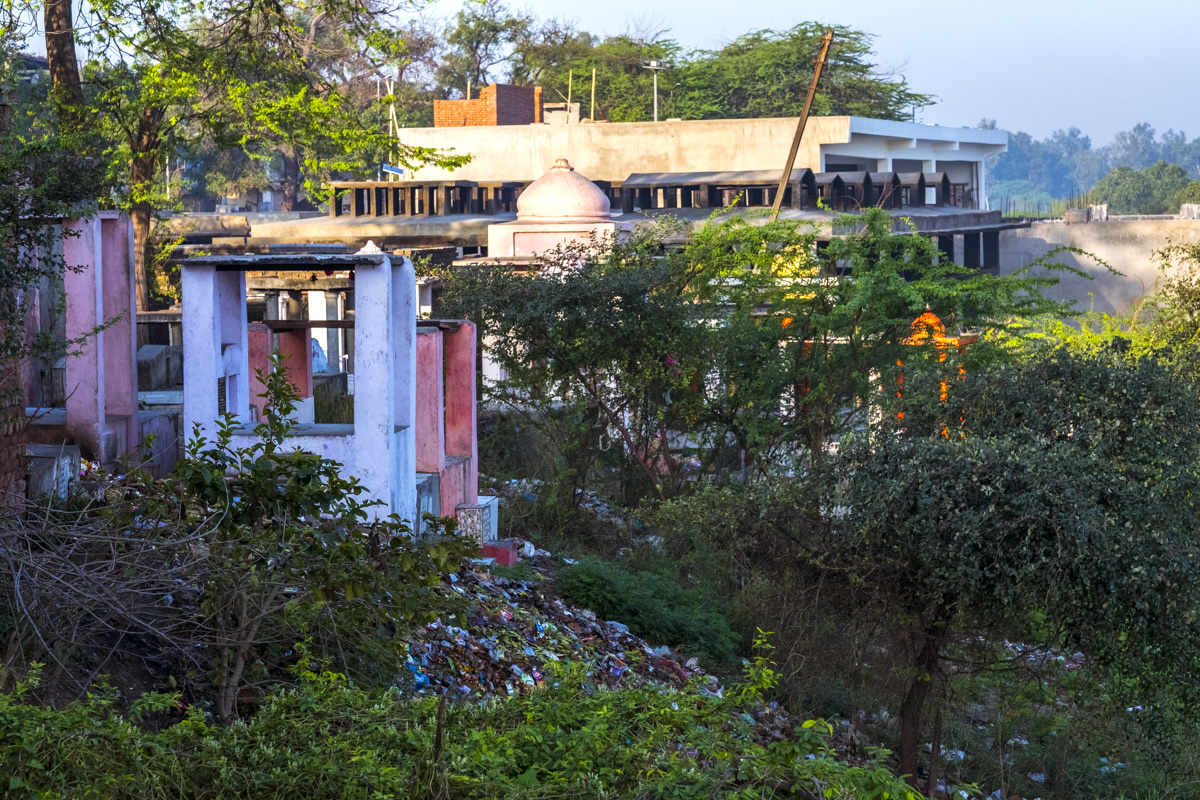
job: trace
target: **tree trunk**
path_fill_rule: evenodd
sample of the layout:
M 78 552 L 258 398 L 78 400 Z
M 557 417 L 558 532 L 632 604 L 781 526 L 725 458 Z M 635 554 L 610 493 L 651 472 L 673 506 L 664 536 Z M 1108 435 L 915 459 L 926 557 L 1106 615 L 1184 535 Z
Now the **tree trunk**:
M 300 184 L 300 173 L 298 157 L 293 153 L 285 153 L 282 158 L 284 173 L 283 177 L 280 207 L 280 211 L 295 211 L 298 203 Z
M 900 772 L 905 776 L 908 783 L 915 788 L 917 779 L 917 752 L 922 709 L 935 675 L 940 651 L 946 640 L 946 629 L 941 626 L 932 626 L 921 633 L 920 648 L 914 663 L 915 673 L 900 711 Z
M 132 198 L 130 213 L 134 234 L 134 269 L 137 311 L 148 311 L 148 291 L 147 266 L 150 244 L 150 227 L 153 211 L 150 196 L 158 171 L 157 152 L 161 142 L 157 128 L 166 113 L 163 108 L 147 108 L 139 118 L 132 148 L 133 155 L 130 166 L 130 183 Z
M 81 127 L 85 120 L 84 101 L 76 51 L 73 26 L 71 0 L 46 0 L 44 4 L 44 26 L 48 66 L 52 81 L 56 109 L 65 128 L 72 129 Z

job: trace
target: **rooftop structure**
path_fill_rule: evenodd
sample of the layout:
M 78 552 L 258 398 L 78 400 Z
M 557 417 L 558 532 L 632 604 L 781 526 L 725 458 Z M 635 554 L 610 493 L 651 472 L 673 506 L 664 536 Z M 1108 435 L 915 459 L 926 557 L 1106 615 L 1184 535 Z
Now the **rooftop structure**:
M 773 118 L 561 125 L 514 125 L 497 128 L 405 128 L 400 135 L 405 145 L 450 149 L 473 156 L 468 164 L 453 170 L 428 165 L 412 171 L 412 180 L 532 181 L 561 156 L 595 181 L 622 182 L 632 173 L 679 173 L 766 170 L 779 170 L 796 128 L 797 118 Z M 986 195 L 985 156 L 1006 150 L 1008 135 L 1005 131 L 947 127 L 849 116 L 811 117 L 806 128 L 795 166 L 817 172 L 945 172 L 952 184 L 964 187 L 960 201 L 946 203 L 970 208 Z

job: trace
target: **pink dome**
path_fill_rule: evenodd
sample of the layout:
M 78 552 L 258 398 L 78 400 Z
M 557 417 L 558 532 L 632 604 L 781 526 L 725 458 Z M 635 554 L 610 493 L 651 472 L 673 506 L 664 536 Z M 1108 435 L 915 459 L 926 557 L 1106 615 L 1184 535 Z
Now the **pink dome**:
M 606 194 L 586 177 L 575 171 L 565 158 L 559 158 L 548 172 L 536 180 L 517 198 L 517 219 L 528 221 L 565 222 L 610 222 L 610 202 Z

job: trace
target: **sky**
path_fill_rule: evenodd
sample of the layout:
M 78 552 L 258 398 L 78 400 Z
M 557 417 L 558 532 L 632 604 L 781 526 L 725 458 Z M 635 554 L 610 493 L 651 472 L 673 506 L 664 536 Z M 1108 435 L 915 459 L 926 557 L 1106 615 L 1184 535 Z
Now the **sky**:
M 1043 138 L 1059 128 L 1079 127 L 1098 146 L 1107 144 L 1115 133 L 1146 121 L 1158 131 L 1183 130 L 1192 138 L 1200 136 L 1200 104 L 1194 82 L 1200 74 L 1194 35 L 1200 27 L 1200 2 L 1193 0 L 1004 0 L 998 3 L 975 0 L 831 0 L 819 3 L 800 0 L 508 0 L 513 8 L 530 10 L 538 17 L 566 17 L 591 33 L 603 36 L 633 29 L 665 30 L 686 48 L 715 49 L 744 32 L 764 28 L 785 29 L 809 19 L 853 27 L 873 34 L 878 66 L 904 75 L 915 91 L 937 95 L 937 104 L 919 113 L 918 121 L 949 126 L 974 126 L 984 117 L 996 119 L 999 127 Z M 429 7 L 433 14 L 451 16 L 462 3 L 442 0 Z

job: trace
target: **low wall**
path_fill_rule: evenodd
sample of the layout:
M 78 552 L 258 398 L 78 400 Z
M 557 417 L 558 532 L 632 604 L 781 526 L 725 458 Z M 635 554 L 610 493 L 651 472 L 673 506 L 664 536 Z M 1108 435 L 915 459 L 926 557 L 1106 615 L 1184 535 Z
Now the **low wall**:
M 1059 247 L 1074 247 L 1093 255 L 1123 274 L 1113 276 L 1093 259 L 1067 252 L 1056 254 L 1055 261 L 1086 271 L 1092 280 L 1059 273 L 1060 284 L 1046 292 L 1049 297 L 1073 302 L 1078 309 L 1109 313 L 1123 313 L 1131 309 L 1138 299 L 1154 290 L 1159 273 L 1152 254 L 1170 240 L 1179 243 L 1200 243 L 1200 220 L 1164 219 L 1117 220 L 1067 225 L 1060 221 L 1033 223 L 1029 228 L 1009 230 L 1000 233 L 1001 274 L 1010 274 Z

